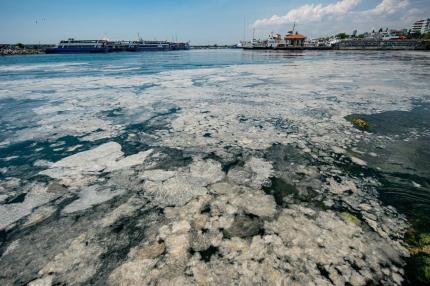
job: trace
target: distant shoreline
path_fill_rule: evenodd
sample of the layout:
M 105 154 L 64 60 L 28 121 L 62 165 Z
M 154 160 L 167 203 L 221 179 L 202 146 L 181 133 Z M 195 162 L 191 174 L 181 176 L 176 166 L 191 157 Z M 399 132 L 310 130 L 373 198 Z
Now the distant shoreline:
M 430 45 L 420 48 L 396 47 L 335 47 L 331 48 L 323 47 L 322 48 L 316 47 L 308 47 L 289 49 L 272 49 L 268 48 L 264 49 L 244 49 L 239 47 L 228 45 L 200 45 L 196 46 L 191 46 L 191 50 L 224 49 L 239 49 L 249 51 L 316 51 L 314 50 L 323 51 L 430 51 Z M 0 48 L 0 56 L 9 56 L 26 55 L 45 54 L 45 48 L 42 49 L 38 48 Z

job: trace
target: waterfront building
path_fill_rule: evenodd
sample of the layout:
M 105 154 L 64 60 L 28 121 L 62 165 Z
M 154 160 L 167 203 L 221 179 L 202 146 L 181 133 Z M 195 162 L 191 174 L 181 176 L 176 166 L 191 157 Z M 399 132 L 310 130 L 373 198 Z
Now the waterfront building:
M 300 48 L 302 48 L 305 46 L 305 41 L 306 37 L 303 35 L 296 32 L 295 34 L 291 33 L 288 34 L 283 37 L 280 34 L 270 35 L 267 41 L 267 48 L 276 49 Z
M 297 32 L 294 34 L 288 34 L 285 38 L 285 39 L 287 46 L 298 47 L 303 47 L 306 37 L 303 35 Z
M 430 32 L 430 18 L 428 18 L 426 19 L 420 20 L 415 22 L 412 26 L 411 31 L 411 33 L 415 34 L 420 33 L 422 34 Z

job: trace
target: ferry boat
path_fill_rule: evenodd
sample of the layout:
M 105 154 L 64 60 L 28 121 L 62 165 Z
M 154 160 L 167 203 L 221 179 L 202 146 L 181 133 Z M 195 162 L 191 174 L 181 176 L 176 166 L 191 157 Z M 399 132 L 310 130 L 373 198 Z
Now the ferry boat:
M 249 42 L 242 42 L 241 46 L 242 46 L 243 49 L 269 49 L 268 42 L 265 40 L 261 40 L 253 39 L 253 41 Z
M 182 50 L 189 50 L 190 48 L 189 43 L 174 42 L 162 41 L 154 41 L 138 40 L 140 41 L 136 41 L 132 42 L 127 50 L 130 51 L 136 52 L 153 51 L 161 51 Z
M 78 53 L 106 53 L 110 51 L 108 44 L 108 41 L 104 40 L 76 40 L 72 38 L 67 39 L 69 40 L 63 40 L 55 47 L 46 49 L 46 53 L 51 54 L 57 54 Z
M 166 41 L 150 41 L 138 40 L 140 41 L 136 41 L 132 42 L 128 49 L 128 51 L 163 51 L 170 50 L 170 44 Z
M 140 39 L 137 41 L 110 41 L 105 39 L 101 40 L 76 40 L 71 38 L 67 40 L 63 40 L 55 47 L 46 49 L 45 52 L 49 54 L 86 53 L 100 53 L 117 52 L 128 51 L 132 52 L 155 51 L 187 50 L 191 49 L 190 48 L 189 42 L 179 42 L 157 41 L 148 41 Z

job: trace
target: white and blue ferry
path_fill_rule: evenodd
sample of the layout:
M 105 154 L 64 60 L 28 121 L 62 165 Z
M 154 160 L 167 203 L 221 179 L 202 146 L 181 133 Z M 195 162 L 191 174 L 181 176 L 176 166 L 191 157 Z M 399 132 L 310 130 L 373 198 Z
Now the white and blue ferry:
M 140 39 L 137 41 L 111 41 L 103 39 L 104 40 L 76 40 L 71 38 L 67 40 L 63 40 L 55 47 L 46 49 L 46 53 L 50 54 L 95 53 L 122 52 L 121 51 L 139 52 L 148 51 L 161 51 L 184 50 L 190 49 L 190 46 L 188 42 L 179 42 L 157 41 L 147 41 Z
M 63 40 L 56 46 L 52 48 L 48 48 L 45 53 L 55 54 L 78 53 L 106 53 L 110 51 L 109 44 L 108 46 L 108 41 L 104 40 L 76 40 L 72 38 L 67 39 L 69 40 Z
M 186 50 L 190 49 L 189 43 L 187 42 L 184 43 L 180 42 L 157 41 L 150 41 L 139 39 L 141 40 L 132 42 L 127 50 L 130 51 L 138 52 L 147 51 L 161 51 L 182 50 Z

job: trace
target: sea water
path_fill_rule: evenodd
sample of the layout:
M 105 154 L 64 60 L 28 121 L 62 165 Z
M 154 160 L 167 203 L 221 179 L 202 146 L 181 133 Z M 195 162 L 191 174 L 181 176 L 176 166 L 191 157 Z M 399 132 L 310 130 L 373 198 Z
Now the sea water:
M 315 284 L 348 283 L 355 285 L 374 283 L 402 284 L 426 281 L 424 267 L 429 267 L 430 160 L 430 56 L 427 52 L 405 51 L 304 51 L 288 52 L 221 49 L 168 52 L 17 56 L 0 58 L 0 215 L 2 285 L 27 283 L 34 280 L 45 283 L 89 284 L 156 283 L 175 281 L 181 284 L 288 283 Z M 362 131 L 352 124 L 355 117 L 367 121 L 370 127 Z

